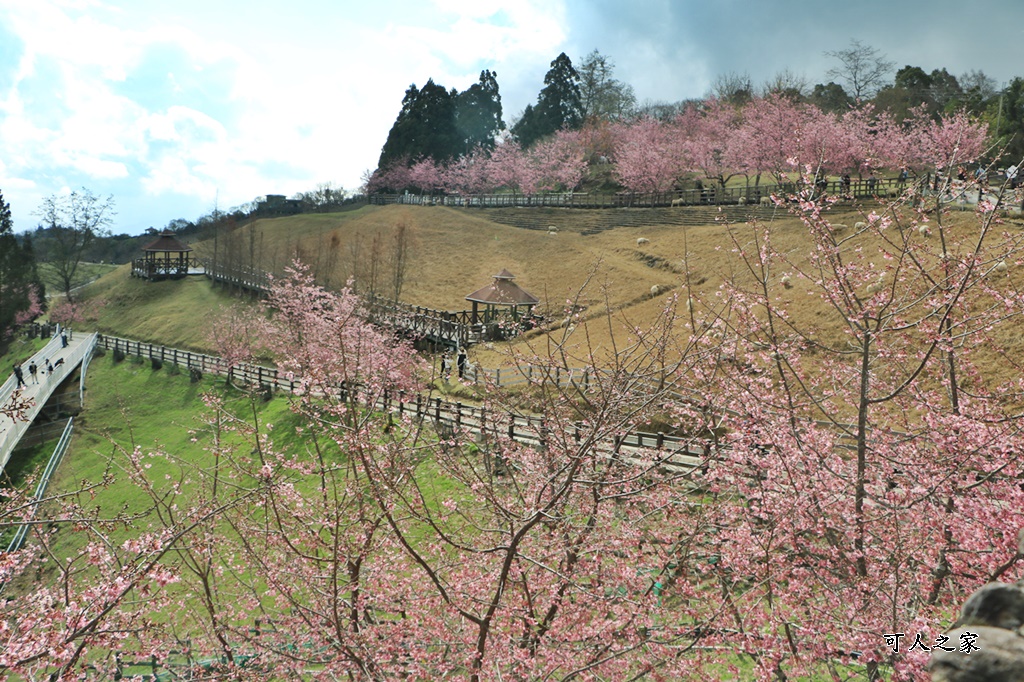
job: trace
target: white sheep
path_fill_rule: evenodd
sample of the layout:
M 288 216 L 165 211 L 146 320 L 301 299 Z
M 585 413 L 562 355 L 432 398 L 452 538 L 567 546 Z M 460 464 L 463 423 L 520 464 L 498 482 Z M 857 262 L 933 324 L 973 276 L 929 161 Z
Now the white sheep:
M 922 224 L 918 227 L 918 231 L 921 236 L 926 237 L 930 236 L 930 231 L 926 224 Z
M 763 206 L 770 206 L 774 204 L 774 202 L 771 196 L 764 196 L 760 198 L 760 204 Z
M 557 231 L 549 230 L 547 233 L 548 236 L 557 236 Z
M 780 281 L 784 288 L 788 289 L 792 288 L 791 278 L 789 274 L 781 276 Z
M 1001 261 L 995 266 L 995 270 L 1000 273 L 1004 273 L 1008 270 L 1008 266 L 1005 261 Z
M 681 198 L 676 198 L 671 201 L 671 206 L 675 207 L 678 206 L 683 206 L 685 201 Z
M 855 223 L 854 228 L 857 230 L 862 230 L 867 228 L 867 223 L 862 221 L 859 221 Z
M 638 238 L 637 238 L 636 242 L 637 246 L 641 246 L 649 244 L 649 239 L 642 237 Z
M 547 229 L 549 233 L 553 233 L 558 232 L 558 228 L 557 227 L 553 225 L 549 225 Z
M 737 199 L 737 205 L 745 205 L 746 203 L 746 198 L 742 196 Z

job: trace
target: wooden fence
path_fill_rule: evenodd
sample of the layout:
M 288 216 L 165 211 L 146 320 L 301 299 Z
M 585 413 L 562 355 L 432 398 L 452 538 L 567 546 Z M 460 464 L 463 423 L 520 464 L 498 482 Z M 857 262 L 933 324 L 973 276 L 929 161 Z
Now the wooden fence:
M 553 192 L 533 194 L 508 193 L 467 195 L 457 194 L 375 194 L 368 197 L 368 203 L 380 205 L 399 204 L 483 208 L 528 207 L 553 207 L 585 209 L 632 208 L 683 206 L 754 204 L 770 202 L 772 194 L 785 198 L 809 187 L 790 183 L 765 185 L 722 187 L 711 185 L 702 188 L 645 193 L 627 192 L 605 193 L 570 192 Z M 838 180 L 822 182 L 814 188 L 816 194 L 827 194 L 848 200 L 895 196 L 907 187 L 909 183 L 895 178 L 853 180 L 848 187 Z
M 466 431 L 481 437 L 504 436 L 515 441 L 535 446 L 543 446 L 552 438 L 550 422 L 542 416 L 507 413 L 493 413 L 484 408 L 420 395 L 390 395 L 376 396 L 370 402 L 354 388 L 357 398 L 377 409 L 421 420 L 431 420 L 442 432 Z M 294 377 L 280 372 L 275 368 L 249 364 L 231 365 L 223 358 L 133 340 L 103 335 L 98 338 L 97 345 L 108 350 L 164 363 L 170 363 L 192 370 L 230 377 L 233 382 L 255 388 L 295 392 L 300 383 Z M 707 454 L 687 439 L 663 433 L 630 432 L 617 435 L 598 445 L 599 451 L 616 456 L 624 456 L 624 449 L 647 448 L 662 450 L 668 453 L 662 465 L 667 468 L 690 468 L 701 465 Z M 502 370 L 478 370 L 480 377 L 489 376 L 506 385 L 544 379 L 540 373 L 507 371 L 502 378 Z M 556 381 L 567 381 L 578 387 L 588 387 L 592 373 L 568 371 L 564 374 L 557 370 L 551 373 Z M 583 429 L 576 425 L 572 437 L 579 441 Z

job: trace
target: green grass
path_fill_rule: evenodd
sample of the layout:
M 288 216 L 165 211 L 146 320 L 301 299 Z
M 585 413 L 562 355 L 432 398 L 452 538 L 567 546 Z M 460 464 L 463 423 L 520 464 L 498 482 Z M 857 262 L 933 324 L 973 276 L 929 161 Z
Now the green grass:
M 114 264 L 106 264 L 83 262 L 79 264 L 71 284 L 72 288 L 78 287 L 93 281 L 117 268 Z M 52 295 L 63 293 L 63 283 L 53 264 L 48 262 L 38 263 L 38 272 L 48 293 Z
M 13 338 L 6 345 L 0 344 L 0 383 L 13 373 L 13 364 L 22 364 L 27 361 L 38 351 L 43 348 L 50 339 L 42 338 L 29 339 L 20 333 Z
M 117 270 L 103 277 L 83 291 L 82 296 L 90 318 L 81 327 L 109 334 L 174 347 L 211 353 L 214 349 L 214 341 L 210 338 L 211 322 L 219 310 L 241 302 L 222 288 L 213 286 L 206 278 L 193 276 L 184 279 L 150 282 L 129 276 L 129 266 L 120 266 Z
M 299 419 L 290 412 L 287 397 L 280 395 L 267 402 L 250 402 L 246 395 L 225 387 L 223 378 L 207 376 L 199 383 L 192 384 L 187 373 L 171 370 L 169 365 L 154 371 L 149 362 L 134 362 L 128 359 L 115 363 L 111 352 L 91 362 L 87 382 L 86 409 L 76 421 L 76 434 L 70 451 L 58 474 L 55 489 L 73 490 L 85 480 L 98 481 L 112 465 L 116 471 L 120 448 L 129 450 L 136 444 L 145 452 L 160 449 L 200 467 L 210 464 L 213 456 L 205 449 L 210 443 L 210 432 L 197 416 L 202 412 L 201 398 L 203 393 L 212 392 L 221 396 L 231 408 L 243 414 L 256 415 L 262 423 L 274 423 L 273 437 L 278 446 L 291 452 L 303 453 L 309 437 L 295 431 Z M 148 506 L 148 496 L 120 475 L 97 496 L 95 501 L 108 515 L 121 510 L 140 510 Z M 458 498 L 468 493 L 460 485 L 442 475 L 433 461 L 427 458 L 420 465 L 421 480 L 430 482 L 423 491 L 435 502 L 448 498 Z M 177 467 L 161 459 L 153 458 L 148 477 L 159 485 L 167 474 L 177 479 Z M 67 553 L 77 550 L 85 540 L 82 535 L 63 530 L 59 548 Z M 743 675 L 752 674 L 753 665 L 745 656 L 735 655 L 725 659 L 738 666 Z M 117 535 L 122 539 L 140 531 L 136 529 L 121 529 Z M 412 532 L 413 541 L 426 539 L 420 533 Z M 149 614 L 156 622 L 164 618 L 162 613 Z M 726 663 L 721 663 L 723 678 L 728 674 Z M 810 679 L 829 679 L 823 673 Z M 131 669 L 136 673 L 145 672 L 141 667 Z M 180 503 L 187 503 L 188 490 Z M 138 525 L 141 529 L 148 521 L 143 520 Z

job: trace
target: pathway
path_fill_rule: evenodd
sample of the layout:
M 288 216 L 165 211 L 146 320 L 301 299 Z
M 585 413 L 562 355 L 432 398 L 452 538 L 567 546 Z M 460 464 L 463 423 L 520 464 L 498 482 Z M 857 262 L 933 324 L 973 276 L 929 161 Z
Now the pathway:
M 90 355 L 97 338 L 96 334 L 72 334 L 65 348 L 60 335 L 54 337 L 23 366 L 23 373 L 26 384 L 20 391 L 22 397 L 31 399 L 31 405 L 25 415 L 25 419 L 13 420 L 9 416 L 0 414 L 0 473 L 4 470 L 13 450 L 56 388 Z M 0 388 L 0 404 L 8 405 L 16 389 L 16 379 L 11 368 L 6 368 L 11 374 Z M 33 359 L 40 369 L 34 382 L 27 368 Z M 47 375 L 45 370 L 47 358 L 54 366 L 53 374 Z

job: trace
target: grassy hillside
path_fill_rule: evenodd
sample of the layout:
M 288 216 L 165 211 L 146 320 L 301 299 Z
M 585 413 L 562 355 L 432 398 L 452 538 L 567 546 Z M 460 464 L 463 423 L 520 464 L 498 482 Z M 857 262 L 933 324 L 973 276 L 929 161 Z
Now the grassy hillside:
M 464 296 L 491 281 L 491 275 L 505 268 L 517 276 L 517 283 L 541 299 L 540 311 L 554 324 L 564 317 L 565 302 L 573 298 L 582 306 L 587 343 L 599 356 L 627 340 L 631 329 L 646 326 L 677 299 L 711 298 L 725 280 L 753 281 L 734 251 L 736 245 L 751 246 L 760 233 L 743 219 L 742 207 L 725 214 L 703 213 L 693 209 L 619 209 L 599 211 L 546 209 L 505 209 L 489 210 L 395 205 L 386 207 L 368 206 L 355 211 L 260 220 L 218 241 L 217 249 L 238 248 L 265 268 L 280 271 L 297 255 L 313 266 L 321 281 L 337 287 L 360 268 L 375 236 L 384 244 L 399 224 L 410 234 L 407 273 L 401 299 L 416 305 L 453 310 L 469 308 Z M 174 282 L 147 283 L 131 279 L 123 267 L 88 288 L 88 298 L 99 303 L 95 325 L 102 331 L 189 348 L 211 349 L 204 323 L 215 309 L 235 300 L 200 277 Z M 779 299 L 791 303 L 794 324 L 834 341 L 841 332 L 841 324 L 813 286 L 802 280 L 790 288 L 774 287 Z M 772 218 L 773 245 L 788 255 L 796 267 L 806 266 L 810 246 L 804 224 L 782 211 Z M 473 361 L 489 368 L 507 363 L 508 344 L 473 348 Z M 976 230 L 976 220 L 971 213 L 952 213 L 943 220 L 956 231 Z M 864 217 L 848 207 L 832 216 L 834 222 L 851 225 Z M 1011 331 L 1004 338 L 1007 350 L 1024 354 L 1023 335 Z M 534 334 L 511 345 L 545 350 L 548 339 Z M 847 245 L 871 256 L 879 245 L 866 238 Z M 1008 276 L 1011 286 L 1024 286 L 1020 268 L 1011 268 Z M 206 241 L 195 248 L 198 254 L 211 254 L 215 244 Z M 1010 222 L 1005 229 L 1019 233 L 1021 225 Z M 557 328 L 551 339 L 559 340 L 565 331 Z M 548 234 L 547 225 L 556 226 L 557 234 Z M 596 224 L 610 229 L 593 233 Z M 611 324 L 602 314 L 611 310 Z
M 209 351 L 214 347 L 210 339 L 209 319 L 221 308 L 233 304 L 237 299 L 200 276 L 193 276 L 183 279 L 151 283 L 130 276 L 130 265 L 124 265 L 90 285 L 83 294 L 83 307 L 87 320 L 83 326 L 105 333 L 181 348 Z

